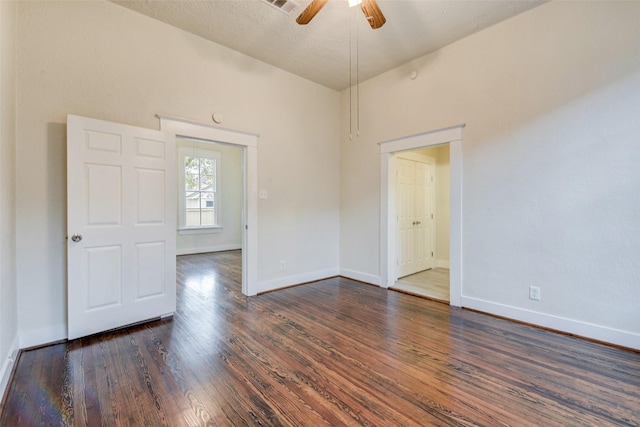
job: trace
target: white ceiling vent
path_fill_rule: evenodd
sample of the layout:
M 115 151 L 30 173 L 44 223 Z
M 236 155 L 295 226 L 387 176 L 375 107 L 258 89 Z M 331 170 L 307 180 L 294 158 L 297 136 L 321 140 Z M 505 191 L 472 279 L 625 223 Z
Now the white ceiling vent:
M 288 15 L 299 5 L 297 3 L 291 0 L 263 0 L 268 4 L 273 7 Z

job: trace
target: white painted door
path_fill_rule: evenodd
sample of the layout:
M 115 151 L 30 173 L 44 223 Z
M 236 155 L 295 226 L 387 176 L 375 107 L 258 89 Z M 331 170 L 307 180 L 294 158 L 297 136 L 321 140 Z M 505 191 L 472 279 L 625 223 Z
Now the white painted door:
M 396 161 L 396 199 L 397 231 L 396 235 L 397 245 L 397 277 L 401 277 L 416 273 L 433 267 L 434 213 L 434 164 L 411 160 L 398 157 Z
M 172 134 L 70 115 L 67 122 L 67 180 L 68 338 L 72 339 L 171 314 L 175 311 L 176 301 L 175 241 L 176 237 L 176 187 L 175 138 Z
M 414 243 L 415 235 L 414 231 L 415 223 L 415 166 L 413 161 L 398 158 L 396 161 L 397 172 L 396 173 L 396 207 L 398 231 L 397 234 L 397 255 L 398 261 L 397 265 L 399 277 L 405 276 L 411 273 L 415 268 L 414 249 Z
M 414 230 L 415 236 L 414 240 L 415 262 L 413 273 L 433 268 L 434 250 L 433 244 L 434 238 L 434 209 L 433 202 L 435 194 L 434 187 L 434 165 L 417 161 L 414 162 L 415 170 L 415 222 Z

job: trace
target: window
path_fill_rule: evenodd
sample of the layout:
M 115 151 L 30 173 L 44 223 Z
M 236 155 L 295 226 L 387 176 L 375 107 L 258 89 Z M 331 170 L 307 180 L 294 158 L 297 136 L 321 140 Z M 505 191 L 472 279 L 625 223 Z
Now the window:
M 179 156 L 179 230 L 185 230 L 215 228 L 220 228 L 219 214 L 220 196 L 218 190 L 221 157 L 221 153 L 213 150 L 198 148 L 196 144 L 192 146 L 179 146 L 178 152 Z

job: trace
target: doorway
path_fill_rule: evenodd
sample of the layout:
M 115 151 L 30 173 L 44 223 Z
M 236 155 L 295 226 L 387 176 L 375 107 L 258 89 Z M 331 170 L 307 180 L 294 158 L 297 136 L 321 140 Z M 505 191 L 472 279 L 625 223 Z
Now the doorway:
M 193 121 L 165 116 L 159 116 L 161 130 L 173 133 L 178 137 L 214 142 L 240 147 L 242 151 L 242 172 L 243 177 L 242 218 L 241 224 L 242 234 L 242 294 L 249 296 L 257 295 L 257 198 L 258 194 L 257 185 L 257 146 L 258 134 L 235 131 Z
M 380 229 L 380 286 L 386 288 L 393 287 L 397 279 L 396 270 L 396 222 L 395 189 L 396 153 L 423 148 L 449 144 L 450 165 L 449 176 L 450 183 L 449 194 L 450 203 L 449 250 L 449 304 L 455 306 L 461 306 L 462 286 L 462 186 L 462 130 L 464 125 L 455 126 L 390 140 L 379 143 L 381 156 Z
M 242 147 L 214 142 L 176 137 L 178 165 L 178 229 L 176 239 L 176 255 L 186 255 L 242 249 L 242 222 L 243 178 L 242 161 L 243 151 Z
M 450 289 L 449 276 L 449 194 L 450 156 L 449 143 L 437 146 L 396 153 L 396 183 L 395 200 L 397 220 L 396 237 L 396 280 L 390 288 L 448 303 Z

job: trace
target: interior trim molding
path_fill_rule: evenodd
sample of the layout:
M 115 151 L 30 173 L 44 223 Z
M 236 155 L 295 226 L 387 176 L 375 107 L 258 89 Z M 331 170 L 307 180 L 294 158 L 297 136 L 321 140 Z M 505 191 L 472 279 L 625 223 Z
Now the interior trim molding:
M 176 254 L 179 255 L 188 255 L 204 253 L 217 252 L 236 250 L 242 250 L 242 244 L 226 244 L 228 245 L 223 245 L 203 247 L 191 248 L 177 249 Z
M 259 283 L 258 288 L 260 293 L 274 291 L 283 288 L 294 286 L 338 276 L 339 274 L 338 268 L 328 268 L 330 269 L 321 270 L 300 274 L 287 276 L 265 281 Z
M 36 346 L 44 345 L 62 340 L 66 340 L 68 338 L 67 323 L 49 326 L 19 334 L 19 348 L 21 349 L 30 348 Z
M 420 148 L 424 148 L 429 146 L 443 144 L 455 140 L 462 140 L 462 130 L 466 124 L 461 124 L 433 130 L 411 135 L 378 142 L 380 146 L 381 153 L 392 153 Z
M 435 262 L 436 269 L 437 268 L 451 269 L 450 268 L 450 264 L 449 260 L 443 260 L 437 259 Z
M 17 335 L 16 335 L 10 347 L 8 356 L 2 366 L 0 370 L 0 407 L 4 402 L 4 398 L 8 384 L 12 377 L 15 369 L 16 363 L 19 357 L 20 353 L 18 346 L 19 341 Z
M 462 306 L 466 308 L 538 326 L 563 333 L 637 350 L 640 350 L 640 334 L 630 332 L 606 327 L 590 323 L 562 317 L 547 314 L 512 306 L 506 305 L 471 297 L 462 296 Z
M 369 284 L 380 286 L 381 281 L 379 276 L 374 275 L 358 271 L 345 268 L 340 268 L 340 276 L 350 279 Z
M 246 131 L 234 130 L 189 119 L 183 118 L 160 114 L 155 115 L 161 122 L 172 123 L 172 126 L 179 127 L 184 127 L 188 129 L 194 126 L 201 128 L 206 128 L 210 130 L 206 133 L 218 132 L 222 135 L 229 134 L 229 133 L 233 134 L 233 138 L 238 138 L 239 135 L 243 135 L 247 137 L 245 142 L 249 145 L 253 145 L 257 144 L 257 140 L 260 136 L 260 134 Z

